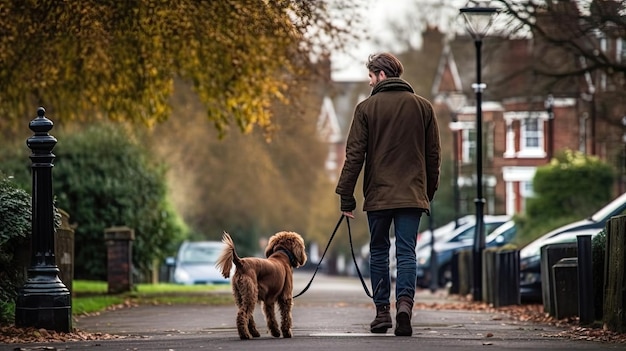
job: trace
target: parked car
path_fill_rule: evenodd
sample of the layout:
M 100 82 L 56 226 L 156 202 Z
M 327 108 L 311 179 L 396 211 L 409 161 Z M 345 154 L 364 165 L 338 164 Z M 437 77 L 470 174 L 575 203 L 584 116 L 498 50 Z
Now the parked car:
M 467 215 L 457 219 L 457 222 L 452 221 L 444 225 L 433 230 L 435 234 L 435 241 L 436 241 L 454 231 L 458 223 L 459 227 L 460 226 L 474 220 L 474 215 Z M 390 271 L 391 279 L 395 280 L 397 276 L 397 264 L 395 256 L 395 238 L 393 235 L 390 239 Z M 431 231 L 428 229 L 417 234 L 416 247 L 416 253 L 425 246 L 430 246 L 431 236 Z M 369 277 L 369 243 L 362 246 L 361 251 L 361 262 L 363 263 L 363 267 L 359 266 L 360 269 L 363 275 Z M 428 221 L 429 217 L 423 215 L 421 221 Z
M 185 241 L 180 247 L 174 262 L 174 269 L 173 280 L 175 283 L 188 285 L 201 284 L 223 284 L 230 283 L 230 278 L 224 278 L 215 266 L 215 264 L 224 246 L 223 242 L 217 241 Z
M 467 215 L 457 219 L 457 221 L 452 221 L 433 230 L 435 234 L 435 241 L 447 235 L 451 232 L 455 230 L 457 226 L 461 226 L 469 222 L 474 220 L 475 215 Z M 418 234 L 416 245 L 416 253 L 425 246 L 430 245 L 431 239 L 431 233 L 430 229 L 426 229 Z M 423 215 L 422 220 L 427 222 L 430 218 Z
M 576 236 L 580 234 L 588 234 L 595 235 L 603 230 L 609 218 L 626 213 L 626 192 L 620 196 L 605 206 L 590 217 L 558 228 L 538 238 L 520 250 L 520 295 L 523 301 L 539 301 L 542 299 L 540 266 L 541 256 L 541 247 L 551 243 L 558 243 L 576 240 Z
M 475 229 L 475 217 L 446 235 L 439 238 L 435 234 L 435 251 L 437 255 L 437 264 L 438 280 L 439 286 L 445 286 L 451 279 L 451 263 L 453 254 L 460 250 L 472 247 L 474 241 Z M 430 243 L 421 248 L 417 253 L 417 286 L 422 287 L 426 287 L 430 286 L 431 275 L 430 271 L 431 259 L 431 246 Z M 488 237 L 495 229 L 511 220 L 511 217 L 506 215 L 484 215 L 485 233 Z M 488 240 L 496 240 L 491 238 Z

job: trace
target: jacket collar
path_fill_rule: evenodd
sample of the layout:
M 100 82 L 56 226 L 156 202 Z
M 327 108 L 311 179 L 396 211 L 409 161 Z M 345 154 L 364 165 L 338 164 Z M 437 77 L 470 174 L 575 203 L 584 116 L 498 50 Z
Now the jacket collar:
M 388 78 L 381 81 L 374 86 L 370 95 L 374 95 L 379 92 L 384 91 L 408 91 L 414 93 L 413 89 L 409 83 L 402 79 L 397 77 Z

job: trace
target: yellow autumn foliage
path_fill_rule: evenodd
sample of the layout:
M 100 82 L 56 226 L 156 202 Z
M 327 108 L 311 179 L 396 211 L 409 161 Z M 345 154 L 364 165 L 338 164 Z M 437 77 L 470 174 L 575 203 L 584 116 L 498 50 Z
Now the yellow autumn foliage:
M 119 121 L 140 122 L 150 127 L 169 118 L 171 114 L 170 102 L 176 78 L 190 84 L 206 108 L 208 119 L 221 131 L 232 123 L 245 132 L 256 126 L 267 128 L 271 125 L 271 104 L 276 101 L 288 102 L 288 81 L 304 73 L 313 52 L 324 55 L 349 37 L 350 20 L 336 21 L 337 16 L 351 16 L 350 8 L 360 6 L 359 1 L 346 5 L 341 1 L 251 0 L 226 0 L 214 1 L 180 0 L 171 1 L 155 0 L 111 1 L 90 0 L 72 1 L 46 0 L 21 0 L 0 2 L 0 114 L 4 123 L 0 127 L 5 128 L 15 121 L 33 117 L 38 106 L 44 106 L 56 120 L 79 121 L 98 118 Z M 308 35 L 313 27 L 319 35 Z

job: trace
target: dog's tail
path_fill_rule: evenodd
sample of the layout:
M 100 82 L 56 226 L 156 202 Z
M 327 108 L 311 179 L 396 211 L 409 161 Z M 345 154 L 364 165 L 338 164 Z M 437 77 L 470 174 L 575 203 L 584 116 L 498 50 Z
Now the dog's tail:
M 240 269 L 242 266 L 240 258 L 236 254 L 234 242 L 228 233 L 224 232 L 222 238 L 222 242 L 226 245 L 220 255 L 216 263 L 216 267 L 220 270 L 223 277 L 225 278 L 229 278 L 233 262 L 236 268 Z

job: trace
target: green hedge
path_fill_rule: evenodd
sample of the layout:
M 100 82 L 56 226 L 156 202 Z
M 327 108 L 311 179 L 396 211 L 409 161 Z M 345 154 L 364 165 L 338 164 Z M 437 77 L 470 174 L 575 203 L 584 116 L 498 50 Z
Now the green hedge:
M 0 282 L 0 324 L 11 322 L 13 318 L 14 301 L 17 296 L 19 288 L 23 285 L 25 277 L 25 257 L 20 257 L 16 252 L 24 252 L 23 248 L 29 244 L 28 238 L 30 237 L 32 212 L 30 195 L 19 187 L 16 183 L 0 172 Z
M 162 260 L 173 252 L 186 235 L 187 230 L 183 222 L 170 204 L 167 195 L 166 170 L 160 161 L 152 158 L 149 152 L 121 127 L 109 125 L 95 125 L 79 133 L 61 135 L 55 151 L 54 185 L 59 207 L 67 210 L 70 215 L 70 223 L 76 223 L 75 236 L 75 279 L 106 280 L 106 248 L 104 240 L 104 230 L 109 227 L 124 226 L 132 228 L 136 234 L 133 243 L 133 264 L 138 272 L 147 274 L 154 260 Z
M 549 220 L 553 218 L 569 217 L 584 218 L 592 214 L 611 200 L 615 175 L 611 166 L 596 157 L 587 155 L 577 152 L 566 150 L 557 155 L 548 165 L 538 168 L 533 179 L 533 189 L 535 196 L 527 201 L 527 215 L 535 221 Z

